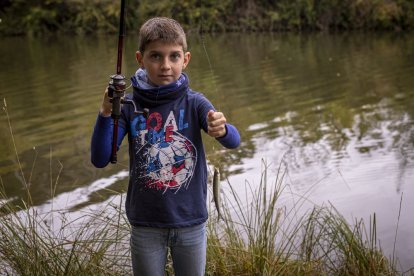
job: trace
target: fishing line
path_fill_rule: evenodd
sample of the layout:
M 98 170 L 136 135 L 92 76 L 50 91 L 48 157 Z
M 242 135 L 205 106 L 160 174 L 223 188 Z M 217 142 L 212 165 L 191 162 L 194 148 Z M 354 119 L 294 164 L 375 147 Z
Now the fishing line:
M 214 71 L 210 57 L 207 50 L 203 28 L 204 22 L 204 13 L 205 5 L 202 4 L 202 1 L 200 1 L 202 11 L 201 12 L 201 19 L 199 33 L 200 38 L 201 42 L 201 45 L 206 56 L 208 62 L 209 68 L 210 77 L 213 84 L 214 88 L 215 95 L 218 95 L 218 88 L 217 84 L 215 80 L 215 76 Z M 219 105 L 218 103 L 217 106 L 217 110 L 220 110 Z
M 201 34 L 201 41 L 204 52 L 206 55 L 207 60 L 209 65 L 210 75 L 210 76 L 212 79 L 213 85 L 216 87 L 214 87 L 216 94 L 218 91 L 217 84 L 215 82 L 214 76 L 214 72 L 210 57 L 207 50 L 205 42 L 205 38 L 202 32 Z
M 207 166 L 209 173 L 211 176 L 212 195 L 211 197 L 215 203 L 217 214 L 217 219 L 223 218 L 222 213 L 221 215 L 220 209 L 223 204 L 220 199 L 222 191 L 220 183 L 221 181 L 220 177 L 220 173 L 221 161 L 219 160 L 214 163 L 219 163 L 215 165 L 212 161 L 210 166 Z M 202 1 L 200 1 L 201 13 L 201 19 L 200 23 L 199 36 L 201 41 L 201 45 L 206 56 L 209 68 L 210 77 L 213 84 L 214 90 L 215 95 L 219 95 L 218 90 L 218 86 L 215 80 L 215 76 L 213 66 L 211 61 L 210 56 L 207 50 L 203 28 L 204 14 L 205 5 L 202 4 Z M 218 103 L 215 107 L 216 111 L 220 111 L 220 104 Z M 216 152 L 215 145 L 214 143 L 212 149 L 214 154 Z

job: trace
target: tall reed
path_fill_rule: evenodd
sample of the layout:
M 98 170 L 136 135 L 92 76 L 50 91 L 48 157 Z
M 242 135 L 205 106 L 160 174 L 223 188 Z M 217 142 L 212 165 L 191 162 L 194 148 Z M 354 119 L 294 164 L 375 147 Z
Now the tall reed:
M 99 211 L 84 209 L 75 216 L 67 210 L 54 210 L 53 199 L 63 167 L 62 164 L 54 181 L 52 177 L 52 165 L 49 169 L 51 198 L 50 210 L 44 211 L 40 208 L 32 205 L 32 198 L 29 190 L 33 169 L 31 172 L 27 182 L 19 157 L 11 123 L 7 108 L 6 100 L 4 99 L 3 106 L 9 129 L 24 188 L 27 194 L 27 199 L 20 199 L 21 204 L 9 201 L 3 181 L 0 176 L 0 202 L 4 202 L 0 208 L 0 275 L 124 275 L 130 272 L 128 243 L 129 225 L 124 214 L 121 210 L 122 200 L 122 194 L 113 199 L 121 199 L 120 204 L 115 204 L 113 200 L 109 200 Z
M 267 168 L 262 173 L 261 182 L 256 190 L 248 182 L 245 186 L 246 200 L 242 199 L 230 184 L 230 196 L 224 199 L 223 220 L 217 221 L 213 214 L 208 224 L 207 275 L 397 275 L 396 268 L 385 257 L 377 244 L 375 214 L 370 222 L 368 231 L 360 219 L 352 226 L 332 207 L 316 207 L 300 216 L 298 210 L 302 205 L 298 202 L 289 210 L 279 202 L 284 189 L 283 182 L 283 172 L 272 185 L 267 182 Z M 43 214 L 35 207 L 19 210 L 11 202 L 4 204 L 5 213 L 0 217 L 0 274 L 25 275 L 126 275 L 131 273 L 128 239 L 129 227 L 123 211 L 122 200 L 118 203 L 109 202 L 99 211 L 85 211 L 75 218 L 70 218 L 70 213 L 63 210 L 52 210 Z M 166 270 L 172 273 L 171 262 Z M 6 198 L 5 194 L 0 194 L 1 198 Z
M 280 168 L 274 183 L 270 183 L 268 177 L 268 165 L 263 161 L 264 166 L 260 183 L 255 190 L 250 183 L 245 182 L 244 193 L 249 196 L 242 200 L 233 186 L 229 182 L 230 196 L 224 200 L 226 206 L 222 221 L 218 223 L 211 219 L 208 225 L 209 234 L 208 245 L 208 259 L 207 270 L 209 275 L 393 275 L 397 274 L 394 264 L 388 261 L 377 244 L 376 230 L 376 218 L 374 214 L 367 230 L 362 220 L 358 220 L 351 226 L 337 211 L 333 206 L 316 206 L 310 210 L 300 211 L 304 204 L 305 198 L 296 201 L 293 207 L 289 210 L 279 202 L 282 193 L 287 193 L 284 181 L 285 171 Z
M 80 215 L 74 219 L 69 219 L 69 215 L 63 210 L 52 210 L 46 213 L 40 213 L 35 207 L 21 210 L 15 209 L 11 203 L 6 203 L 2 210 L 7 214 L 0 217 L 0 274 L 23 275 L 124 275 L 129 273 L 129 253 L 127 239 L 129 232 L 129 227 L 124 217 L 119 218 L 117 214 L 121 212 L 117 206 L 109 203 L 102 211 L 96 212 L 91 211 Z

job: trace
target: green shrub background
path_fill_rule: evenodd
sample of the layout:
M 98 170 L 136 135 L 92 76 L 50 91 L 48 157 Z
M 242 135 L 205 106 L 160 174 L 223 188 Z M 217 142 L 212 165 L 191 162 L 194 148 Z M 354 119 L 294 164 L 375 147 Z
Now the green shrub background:
M 221 32 L 226 31 L 276 31 L 339 30 L 383 30 L 402 31 L 414 29 L 414 2 L 410 0 L 269 0 L 224 0 L 220 1 L 206 0 L 160 0 L 156 1 L 142 0 L 128 0 L 127 5 L 127 14 L 126 18 L 128 31 L 136 31 L 142 23 L 150 17 L 159 16 L 166 16 L 175 18 L 189 31 Z M 54 32 L 83 34 L 98 32 L 103 33 L 116 32 L 118 28 L 120 1 L 103 0 L 0 0 L 0 35 L 42 34 Z

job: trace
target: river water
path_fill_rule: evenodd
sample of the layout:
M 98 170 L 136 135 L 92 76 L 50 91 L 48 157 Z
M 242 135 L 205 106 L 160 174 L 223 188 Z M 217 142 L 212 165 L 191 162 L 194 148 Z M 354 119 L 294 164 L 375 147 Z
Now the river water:
M 306 195 L 308 205 L 332 205 L 351 222 L 358 218 L 368 220 L 375 213 L 377 217 L 377 230 L 381 245 L 387 256 L 397 255 L 404 270 L 414 266 L 414 221 L 410 213 L 414 207 L 414 37 L 409 34 L 374 33 L 314 34 L 235 34 L 188 37 L 192 58 L 187 71 L 193 89 L 204 93 L 241 133 L 242 145 L 238 150 L 227 151 L 206 135 L 205 144 L 210 164 L 220 167 L 223 174 L 235 188 L 248 183 L 259 183 L 264 161 L 268 165 L 268 173 L 275 175 L 282 164 L 287 184 L 293 193 Z M 46 205 L 52 197 L 63 198 L 62 208 L 76 209 L 97 204 L 126 189 L 128 164 L 126 144 L 121 147 L 118 164 L 102 169 L 95 169 L 89 162 L 90 137 L 105 86 L 116 68 L 116 36 L 84 37 L 63 37 L 40 38 L 2 38 L 0 45 L 0 99 L 7 102 L 7 113 L 2 111 L 0 118 L 0 175 L 7 197 L 0 202 L 10 201 L 17 203 L 19 198 L 25 197 L 24 183 L 29 183 L 34 204 L 38 206 Z M 126 43 L 123 71 L 128 77 L 138 68 L 133 56 L 137 45 L 134 35 L 128 35 Z

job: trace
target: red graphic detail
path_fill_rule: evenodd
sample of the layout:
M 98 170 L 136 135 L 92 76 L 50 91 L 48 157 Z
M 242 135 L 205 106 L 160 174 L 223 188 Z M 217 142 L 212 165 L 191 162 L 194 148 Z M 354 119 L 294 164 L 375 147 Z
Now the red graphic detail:
M 179 184 L 178 182 L 174 180 L 170 180 L 164 181 L 156 180 L 158 181 L 148 181 L 146 184 L 147 187 L 151 188 L 155 188 L 158 190 L 162 190 L 168 187 L 169 188 L 173 188 L 179 186 Z
M 162 123 L 162 118 L 161 114 L 157 112 L 154 112 L 150 114 L 147 120 L 147 129 L 151 129 L 151 128 L 155 130 L 155 131 L 159 131 L 161 129 Z M 153 118 L 155 120 L 155 124 L 153 127 Z
M 177 166 L 173 166 L 172 169 L 173 174 L 175 175 L 184 168 L 185 168 L 185 162 L 184 160 Z
M 172 125 L 168 125 L 167 127 L 166 125 L 165 137 L 165 141 L 167 142 L 171 142 L 173 139 L 172 134 L 173 136 L 173 127 Z

